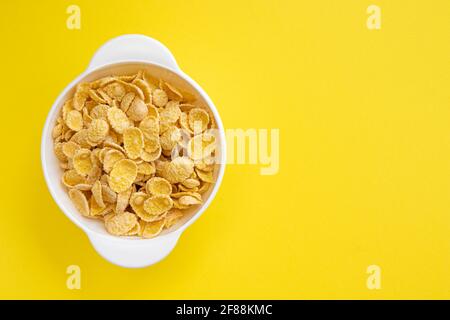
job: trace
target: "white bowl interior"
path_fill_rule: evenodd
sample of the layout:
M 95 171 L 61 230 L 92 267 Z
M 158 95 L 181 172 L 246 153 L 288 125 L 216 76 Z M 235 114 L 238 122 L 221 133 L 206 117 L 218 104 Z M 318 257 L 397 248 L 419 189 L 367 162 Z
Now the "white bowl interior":
M 133 74 L 140 70 L 144 70 L 154 77 L 163 79 L 181 90 L 194 95 L 195 99 L 195 105 L 201 106 L 209 109 L 219 127 L 222 133 L 221 122 L 214 107 L 209 105 L 206 98 L 191 84 L 181 76 L 174 72 L 160 66 L 149 63 L 139 62 L 122 62 L 101 67 L 95 70 L 83 74 L 70 85 L 66 89 L 58 98 L 57 102 L 53 107 L 48 116 L 46 127 L 44 128 L 42 146 L 42 158 L 44 171 L 51 194 L 59 206 L 72 221 L 81 227 L 83 227 L 92 232 L 117 239 L 106 231 L 102 221 L 83 217 L 76 209 L 68 196 L 67 190 L 61 182 L 61 178 L 63 171 L 59 166 L 59 162 L 54 153 L 53 148 L 53 141 L 51 134 L 60 110 L 65 101 L 73 95 L 77 84 L 81 82 L 92 81 L 108 75 Z M 183 218 L 170 228 L 163 231 L 160 235 L 168 234 L 178 229 L 184 225 L 195 216 L 200 214 L 208 206 L 211 195 L 215 192 L 218 187 L 217 179 L 223 170 L 224 162 L 222 161 L 214 169 L 214 174 L 216 182 L 203 196 L 203 205 L 194 207 L 185 211 L 186 213 Z M 223 135 L 219 135 L 217 151 L 223 150 L 225 143 L 223 140 Z M 141 238 L 135 237 L 126 237 L 120 239 L 131 239 L 136 240 Z

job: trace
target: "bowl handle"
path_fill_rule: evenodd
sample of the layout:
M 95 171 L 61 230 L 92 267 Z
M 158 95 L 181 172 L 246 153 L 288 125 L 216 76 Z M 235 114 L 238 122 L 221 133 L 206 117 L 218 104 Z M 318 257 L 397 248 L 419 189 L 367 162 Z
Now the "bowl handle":
M 152 265 L 158 262 L 167 256 L 174 248 L 181 234 L 180 232 L 175 232 L 149 240 L 139 241 L 139 240 L 123 242 L 124 241 L 115 241 L 92 233 L 88 233 L 88 237 L 96 251 L 104 258 L 110 262 L 117 265 L 128 268 L 140 268 Z
M 97 50 L 92 59 L 88 67 L 88 70 L 93 69 L 108 64 L 121 61 L 133 60 L 144 61 L 160 64 L 170 69 L 180 70 L 174 57 L 167 47 L 155 39 L 142 35 L 134 34 L 130 34 L 117 37 L 110 40 Z

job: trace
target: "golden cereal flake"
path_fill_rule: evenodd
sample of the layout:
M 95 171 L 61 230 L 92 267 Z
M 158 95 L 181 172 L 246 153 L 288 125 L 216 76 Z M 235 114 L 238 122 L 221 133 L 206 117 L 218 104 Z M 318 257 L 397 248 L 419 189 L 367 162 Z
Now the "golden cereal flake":
M 111 76 L 108 76 L 101 78 L 91 83 L 90 87 L 94 89 L 102 88 L 108 84 L 113 83 L 111 82 L 115 81 L 115 78 Z
M 98 179 L 92 186 L 91 190 L 92 194 L 93 197 L 99 207 L 101 208 L 105 207 L 105 204 L 103 200 L 103 195 L 101 182 Z
M 145 98 L 143 91 L 137 86 L 134 84 L 119 80 L 118 79 L 118 83 L 120 83 L 128 91 L 130 91 L 136 94 L 136 96 L 140 98 L 142 100 L 146 99 Z
M 116 203 L 117 199 L 117 194 L 108 186 L 110 185 L 104 184 L 102 182 L 102 196 L 105 202 L 106 201 L 108 203 L 112 203 L 110 204 Z
M 169 196 L 165 195 L 155 195 L 151 197 L 144 201 L 144 210 L 151 215 L 156 216 L 163 214 L 172 208 L 173 204 L 173 200 Z
M 167 104 L 168 100 L 168 98 L 167 93 L 163 90 L 159 89 L 155 89 L 153 92 L 152 101 L 155 106 L 159 107 L 163 107 Z
M 88 141 L 97 144 L 101 142 L 105 139 L 109 132 L 109 127 L 108 122 L 102 119 L 94 119 L 90 124 L 88 128 L 87 135 Z
M 89 112 L 87 108 L 83 108 L 82 112 L 83 122 L 86 126 L 90 124 L 92 122 L 92 118 L 89 114 Z
M 173 199 L 173 208 L 176 209 L 184 210 L 189 208 L 189 206 L 183 205 L 180 204 L 178 199 L 174 198 L 176 199 Z
M 125 82 L 131 82 L 135 79 L 137 74 L 132 74 L 134 75 L 123 75 L 115 76 L 114 78 L 117 80 Z
M 109 180 L 109 185 L 113 191 L 118 193 L 127 190 L 131 185 L 134 181 L 137 175 L 137 166 L 135 162 L 131 160 L 127 159 L 123 159 L 118 161 L 114 164 L 113 168 L 110 173 Z
M 69 196 L 77 210 L 84 216 L 89 216 L 89 205 L 87 200 L 86 197 L 82 191 L 75 189 L 70 189 L 69 192 Z
M 108 105 L 104 104 L 98 104 L 90 111 L 90 115 L 92 119 L 100 119 L 107 120 L 107 112 L 110 107 Z
M 183 96 L 180 91 L 170 84 L 166 82 L 162 81 L 161 86 L 162 89 L 166 91 L 168 96 L 170 100 L 178 101 L 182 101 L 183 100 Z
M 198 108 L 194 108 L 189 111 L 189 126 L 194 133 L 196 134 L 200 133 L 204 131 L 208 128 L 209 120 L 209 115 L 204 109 Z
M 205 158 L 210 156 L 215 151 L 216 145 L 216 140 L 214 135 L 209 133 L 202 133 L 204 134 L 199 134 L 195 136 L 188 142 L 187 150 L 190 158 L 197 161 Z
M 91 196 L 89 200 L 90 208 L 90 217 L 98 217 L 103 216 L 112 212 L 113 210 L 113 205 L 111 204 L 109 204 L 104 207 L 100 207 L 95 200 L 93 196 Z
M 160 158 L 162 150 L 161 146 L 159 146 L 156 150 L 152 152 L 148 152 L 144 150 L 141 155 L 141 157 L 144 161 L 151 162 L 156 160 L 159 158 Z
M 165 219 L 161 219 L 156 221 L 150 222 L 146 222 L 142 231 L 142 236 L 145 238 L 153 238 L 155 237 L 161 232 L 163 228 L 165 223 Z
M 179 210 L 175 209 L 171 209 L 167 214 L 165 218 L 165 228 L 169 228 L 175 224 L 183 215 L 183 213 Z
M 64 104 L 61 111 L 63 120 L 65 121 L 68 113 L 73 110 L 74 110 L 73 103 L 73 99 L 68 99 Z
M 52 138 L 55 139 L 60 136 L 62 135 L 63 129 L 63 125 L 59 123 L 60 124 L 55 125 L 55 126 L 52 131 Z
M 139 128 L 134 127 L 130 127 L 130 128 L 125 129 L 123 133 L 124 144 L 124 148 L 128 157 L 131 159 L 135 159 L 141 156 L 142 153 L 144 148 L 144 139 L 143 134 Z
M 184 206 L 189 206 L 194 205 L 201 204 L 201 201 L 195 197 L 191 196 L 181 196 L 178 201 L 180 202 L 178 203 Z
M 200 179 L 201 180 L 208 183 L 212 183 L 214 182 L 213 173 L 212 171 L 204 171 L 197 169 L 195 169 L 195 171 Z
M 65 173 L 62 176 L 62 182 L 65 186 L 70 188 L 80 184 L 84 184 L 86 180 L 85 177 L 77 173 L 77 171 L 73 169 L 63 172 Z
M 73 158 L 73 165 L 78 174 L 85 176 L 89 174 L 93 168 L 93 165 L 91 156 L 91 152 L 89 149 L 81 148 L 75 154 Z
M 149 163 L 150 162 L 146 162 L 142 161 L 144 162 L 138 163 L 138 174 L 149 175 L 150 175 L 154 174 L 156 170 L 153 162 Z
M 121 152 L 115 149 L 109 149 L 104 156 L 103 161 L 103 170 L 107 173 L 109 173 L 112 169 L 116 162 L 125 158 L 124 154 Z
M 72 141 L 70 141 L 63 143 L 62 150 L 62 151 L 67 158 L 73 158 L 75 154 L 81 147 L 76 143 Z
M 163 178 L 159 177 L 154 177 L 150 179 L 149 179 L 146 184 L 146 190 L 148 194 L 155 195 L 170 195 L 172 190 L 172 186 L 171 186 L 170 182 Z
M 200 184 L 200 183 L 197 179 L 189 178 L 182 182 L 182 183 L 185 187 L 191 189 L 199 186 Z
M 102 170 L 99 163 L 98 164 L 98 159 L 95 159 L 95 157 L 93 153 L 90 155 L 92 155 L 91 158 L 92 168 L 88 174 L 86 181 L 86 183 L 93 184 L 96 180 L 100 179 L 102 172 Z
M 160 113 L 161 120 L 169 123 L 173 123 L 177 122 L 180 117 L 182 112 L 181 111 L 179 107 L 179 103 L 175 101 L 169 101 L 164 108 Z
M 82 191 L 90 191 L 92 187 L 92 185 L 90 184 L 84 183 L 80 183 L 82 184 L 78 184 L 74 186 L 74 188 L 79 190 Z
M 123 100 L 122 99 L 125 95 L 126 94 L 126 90 L 124 85 L 125 84 L 120 81 L 116 81 L 111 83 L 104 87 L 104 89 L 108 96 L 113 99 L 117 99 L 119 101 Z
M 66 117 L 66 121 L 65 122 L 66 124 L 71 130 L 76 131 L 80 131 L 83 127 L 83 118 L 81 113 L 77 110 L 72 110 L 70 111 L 69 111 Z
M 157 136 L 147 136 L 144 140 L 144 150 L 149 153 L 151 153 L 155 151 L 159 148 L 161 148 L 160 140 L 159 136 L 155 135 Z
M 73 100 L 73 106 L 75 110 L 80 111 L 81 111 L 85 104 L 88 97 L 88 92 L 89 84 L 82 83 L 77 86 L 77 88 Z
M 90 89 L 88 92 L 89 97 L 94 101 L 98 103 L 104 104 L 107 103 L 97 92 L 96 90 Z
M 121 213 L 116 213 L 112 214 L 105 219 L 105 224 L 106 230 L 110 233 L 114 235 L 118 235 L 119 236 L 124 235 L 128 232 L 134 227 L 137 222 L 137 217 L 133 213 L 127 212 L 123 212 Z
M 166 165 L 165 168 L 161 174 L 161 176 L 168 180 L 171 183 L 177 183 L 182 182 L 191 176 L 194 171 L 194 164 L 192 160 L 187 157 L 177 157 Z
M 189 125 L 188 114 L 185 112 L 183 112 L 180 114 L 179 123 L 182 129 L 189 133 L 189 134 L 193 134 L 193 132 L 190 127 Z
M 139 235 L 141 232 L 141 224 L 137 220 L 135 224 L 131 229 L 131 230 L 125 233 L 124 236 L 128 236 Z
M 141 89 L 144 95 L 144 99 L 143 99 L 145 103 L 151 103 L 152 99 L 151 88 L 149 84 L 144 80 L 140 79 L 135 79 L 131 82 L 135 85 Z
M 204 157 L 206 158 L 196 161 L 195 162 L 195 168 L 196 168 L 203 171 L 212 171 L 214 168 L 215 159 L 212 157 Z
M 196 192 L 180 192 L 176 193 L 172 193 L 171 196 L 172 198 L 177 199 L 178 199 L 184 196 L 190 196 L 195 198 L 199 200 L 199 201 L 203 201 L 202 200 L 201 194 L 200 194 Z
M 163 150 L 172 150 L 182 138 L 181 132 L 179 128 L 175 126 L 170 126 L 166 131 L 161 134 L 160 141 L 161 146 Z
M 117 194 L 117 201 L 115 211 L 116 213 L 123 212 L 124 212 L 127 207 L 128 207 L 129 201 L 132 191 L 133 188 L 131 186 L 130 188 Z
M 148 110 L 148 115 L 151 116 L 156 117 L 154 118 L 159 118 L 159 112 L 157 108 L 152 104 L 147 104 Z
M 120 109 L 124 112 L 126 113 L 131 105 L 131 104 L 135 98 L 135 93 L 133 92 L 128 92 L 122 99 L 121 103 L 120 104 Z
M 114 149 L 119 151 L 123 153 L 125 153 L 125 149 L 121 146 L 118 143 L 120 142 L 115 143 L 113 142 L 109 142 L 105 141 L 104 143 L 104 147 L 106 147 Z
M 199 189 L 198 188 L 198 193 L 202 194 L 203 193 L 204 193 L 209 190 L 209 189 L 211 185 L 211 183 L 203 183 Z
M 113 129 L 118 133 L 123 134 L 124 130 L 129 127 L 131 126 L 129 119 L 128 119 L 126 114 L 120 109 L 115 107 L 112 107 L 107 110 L 107 117 L 110 124 Z
M 144 192 L 136 192 L 132 194 L 130 198 L 130 204 L 134 210 L 135 205 L 136 206 L 143 206 L 144 202 L 149 196 Z
M 158 215 L 152 215 L 145 211 L 144 206 L 144 202 L 150 197 L 144 192 L 139 191 L 132 194 L 130 198 L 130 205 L 131 207 L 138 217 L 144 221 L 148 221 L 149 222 L 158 219 Z
M 103 164 L 104 163 L 104 159 L 107 152 L 111 150 L 115 150 L 115 149 L 108 147 L 103 147 L 98 154 L 99 161 Z
M 70 139 L 70 141 L 72 141 L 76 143 L 82 147 L 83 148 L 89 148 L 91 147 L 87 141 L 87 129 L 82 129 L 74 134 Z
M 55 155 L 58 159 L 59 160 L 63 162 L 67 161 L 67 158 L 63 151 L 63 147 L 64 143 L 59 142 L 54 145 L 54 151 Z
M 132 101 L 132 102 L 126 113 L 131 120 L 136 121 L 142 121 L 148 114 L 148 110 L 147 106 L 144 102 L 144 101 L 137 97 Z
M 139 125 L 139 129 L 143 132 L 145 138 L 157 136 L 159 135 L 159 121 L 156 117 L 152 116 L 148 116 L 142 120 Z
M 97 88 L 97 93 L 105 100 L 107 105 L 112 105 L 112 104 L 115 99 L 109 96 L 103 88 L 99 88 L 98 90 Z

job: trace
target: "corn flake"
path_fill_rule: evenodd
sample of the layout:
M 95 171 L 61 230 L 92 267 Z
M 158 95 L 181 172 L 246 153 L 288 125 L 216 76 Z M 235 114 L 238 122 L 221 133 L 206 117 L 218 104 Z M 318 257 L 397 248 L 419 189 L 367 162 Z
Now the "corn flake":
M 147 103 L 151 103 L 152 99 L 151 88 L 148 83 L 144 80 L 137 78 L 132 81 L 132 83 L 141 89 L 144 95 L 144 102 Z
M 163 178 L 159 177 L 154 177 L 150 179 L 149 179 L 146 184 L 146 190 L 148 194 L 155 195 L 170 195 L 172 190 L 172 186 L 171 186 L 170 182 Z
M 161 232 L 163 228 L 165 223 L 165 219 L 161 219 L 156 221 L 150 222 L 146 222 L 143 228 L 142 235 L 145 238 L 153 238 L 155 237 Z
M 209 121 L 209 115 L 204 109 L 198 108 L 194 108 L 189 111 L 189 126 L 193 132 L 198 133 L 205 131 L 208 127 Z
M 83 118 L 81 113 L 77 110 L 72 110 L 70 111 L 69 111 L 66 117 L 66 124 L 71 130 L 76 131 L 80 131 L 83 127 Z
M 109 173 L 112 169 L 116 162 L 120 160 L 125 159 L 125 157 L 123 153 L 115 149 L 107 149 L 107 151 L 103 159 L 103 168 L 106 173 Z
M 85 176 L 89 174 L 93 168 L 93 165 L 91 157 L 91 152 L 89 149 L 81 148 L 75 154 L 73 158 L 73 165 L 78 174 Z
M 115 99 L 119 101 L 121 101 L 124 96 L 125 96 L 126 92 L 125 85 L 124 87 L 124 82 L 118 81 L 116 81 L 111 83 L 104 87 L 104 89 L 106 93 L 111 99 Z
M 139 129 L 135 127 L 132 127 L 125 129 L 123 133 L 124 147 L 125 150 L 127 155 L 130 159 L 135 159 L 141 156 L 142 153 L 144 148 L 144 139 L 143 134 L 140 129 Z
M 108 122 L 102 119 L 94 119 L 90 124 L 87 130 L 87 135 L 88 143 L 92 143 L 96 145 L 97 144 L 101 142 L 105 139 L 109 132 L 109 127 Z
M 115 212 L 117 213 L 121 212 L 124 212 L 127 207 L 129 203 L 129 201 L 132 191 L 132 187 L 128 188 L 128 189 L 117 194 L 117 200 Z
M 70 189 L 69 192 L 69 196 L 77 210 L 84 216 L 89 216 L 89 205 L 87 200 L 86 197 L 82 191 L 75 189 Z
M 139 129 L 143 132 L 144 136 L 145 137 L 149 139 L 151 137 L 158 136 L 159 134 L 159 121 L 156 117 L 152 116 L 148 116 L 142 120 L 139 125 Z
M 153 92 L 152 101 L 155 106 L 159 107 L 163 107 L 167 104 L 168 100 L 168 98 L 167 93 L 163 90 L 159 89 L 155 89 Z
M 115 163 L 110 173 L 109 180 L 109 185 L 113 191 L 118 193 L 127 190 L 131 185 L 134 181 L 137 175 L 137 166 L 135 162 L 131 160 L 127 159 L 122 159 Z
M 78 173 L 76 170 L 72 169 L 65 172 L 64 173 L 62 177 L 62 183 L 66 186 L 70 188 L 71 188 L 79 184 L 84 184 L 86 180 L 85 181 L 85 177 L 79 174 Z
M 156 216 L 163 214 L 172 208 L 173 204 L 173 201 L 169 196 L 165 195 L 155 195 L 151 197 L 144 201 L 144 210 L 151 215 Z
M 109 122 L 111 126 L 117 133 L 122 134 L 126 128 L 130 127 L 130 121 L 125 113 L 120 109 L 116 107 L 112 107 L 107 110 L 107 117 Z
M 120 109 L 124 112 L 126 113 L 130 107 L 135 97 L 135 93 L 131 92 L 128 92 L 122 99 L 121 103 L 120 104 Z
M 154 151 L 152 152 L 148 152 L 144 150 L 141 155 L 141 157 L 144 161 L 151 162 L 157 160 L 161 155 L 162 150 L 161 146 L 157 146 L 159 147 Z
M 165 227 L 168 228 L 169 228 L 175 224 L 183 215 L 183 213 L 179 210 L 175 209 L 171 209 L 167 214 L 165 218 Z
M 132 213 L 128 212 L 123 212 L 121 213 L 117 213 L 111 214 L 105 217 L 105 224 L 106 230 L 110 233 L 114 235 L 118 235 L 119 236 L 124 235 L 130 231 L 134 227 L 138 221 L 136 216 Z
M 128 109 L 126 113 L 131 120 L 136 121 L 140 121 L 144 119 L 148 114 L 148 109 L 144 101 L 137 97 L 132 101 L 132 102 Z
M 103 195 L 101 182 L 98 180 L 92 185 L 91 192 L 92 190 L 92 195 L 95 201 L 100 208 L 104 208 L 105 206 L 105 204 L 103 200 Z

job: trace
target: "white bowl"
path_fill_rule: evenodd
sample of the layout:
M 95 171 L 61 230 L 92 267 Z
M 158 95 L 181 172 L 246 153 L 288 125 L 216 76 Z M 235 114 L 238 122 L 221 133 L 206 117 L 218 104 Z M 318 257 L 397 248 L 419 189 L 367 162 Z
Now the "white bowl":
M 55 101 L 49 113 L 43 130 L 41 146 L 41 159 L 45 179 L 51 194 L 55 201 L 68 218 L 86 233 L 96 251 L 107 260 L 119 266 L 135 268 L 149 266 L 159 261 L 168 255 L 175 246 L 182 232 L 197 219 L 206 209 L 213 199 L 221 183 L 225 168 L 226 150 L 224 130 L 220 117 L 212 101 L 197 83 L 181 71 L 169 50 L 159 42 L 151 38 L 140 35 L 125 35 L 113 39 L 106 43 L 97 51 L 86 70 L 66 87 Z M 150 74 L 163 79 L 181 89 L 192 93 L 196 96 L 198 103 L 210 109 L 215 118 L 219 132 L 218 137 L 219 163 L 215 171 L 216 182 L 204 196 L 204 203 L 198 208 L 194 208 L 185 215 L 180 221 L 170 228 L 162 232 L 158 237 L 151 239 L 142 239 L 135 237 L 118 237 L 108 234 L 103 226 L 103 222 L 83 217 L 76 209 L 69 198 L 67 192 L 61 182 L 62 171 L 53 150 L 53 142 L 51 134 L 61 107 L 68 97 L 72 96 L 77 84 L 84 81 L 90 81 L 111 74 L 127 74 L 136 72 L 142 69 L 147 70 Z

